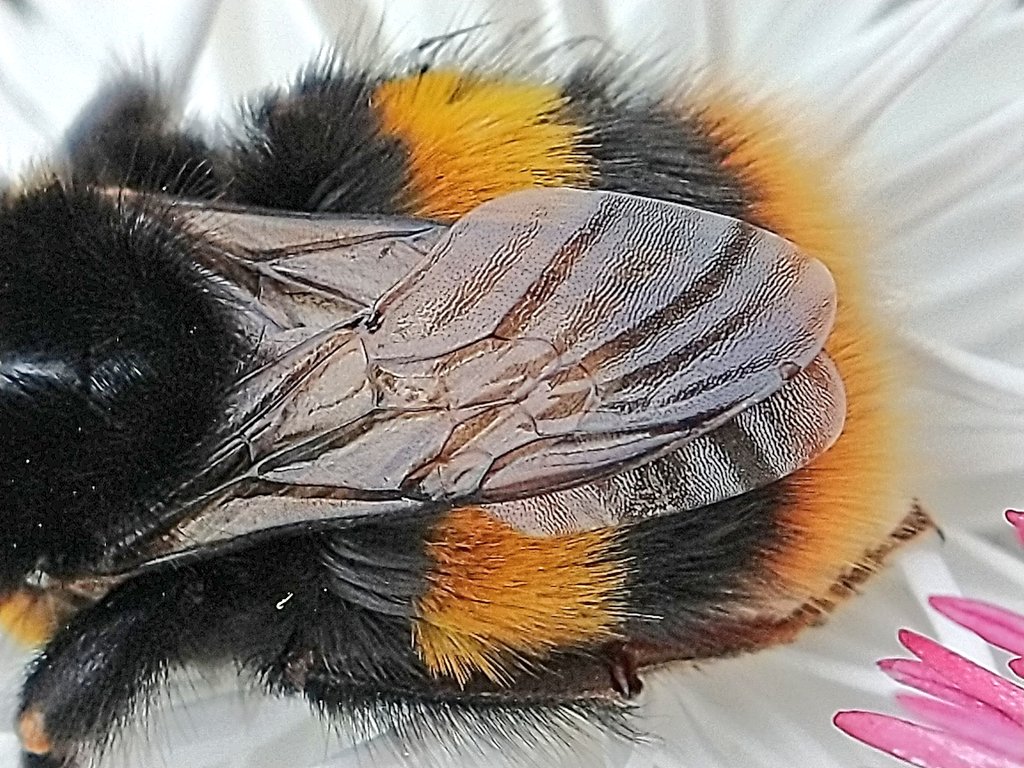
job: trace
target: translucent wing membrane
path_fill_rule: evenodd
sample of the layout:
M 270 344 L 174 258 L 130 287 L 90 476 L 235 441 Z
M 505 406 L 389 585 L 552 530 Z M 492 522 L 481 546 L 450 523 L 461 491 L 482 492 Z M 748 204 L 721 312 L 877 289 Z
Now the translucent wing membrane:
M 175 201 L 170 209 L 173 216 L 199 232 L 212 247 L 204 255 L 212 269 L 244 289 L 243 294 L 255 299 L 253 307 L 264 321 L 278 328 L 323 328 L 371 307 L 384 291 L 392 287 L 426 256 L 448 227 L 421 220 L 370 216 L 341 217 L 319 214 L 264 211 L 218 203 Z M 112 190 L 111 195 L 132 196 L 131 192 Z
M 826 269 L 778 237 L 733 219 L 683 206 L 620 194 L 560 189 L 521 192 L 483 205 L 455 225 L 417 266 L 382 295 L 361 323 L 352 322 L 352 307 L 316 328 L 282 322 L 322 279 L 276 264 L 273 292 L 248 286 L 265 322 L 278 323 L 263 332 L 264 366 L 239 386 L 237 422 L 221 453 L 232 456 L 244 444 L 247 461 L 228 481 L 190 506 L 153 555 L 163 555 L 282 526 L 464 503 L 505 504 L 593 484 L 673 452 L 695 464 L 686 485 L 693 507 L 783 477 L 825 448 L 842 429 L 842 383 L 821 351 L 835 315 L 834 285 Z M 520 508 L 506 516 L 524 529 L 544 528 Z M 232 264 L 269 264 L 265 255 Z M 372 290 L 372 281 L 363 280 L 362 297 Z
M 742 412 L 712 432 L 700 436 L 667 455 L 648 464 L 574 488 L 488 505 L 488 512 L 524 531 L 535 534 L 559 534 L 591 529 L 655 515 L 696 509 L 766 485 L 795 471 L 829 448 L 841 434 L 845 418 L 845 395 L 841 379 L 832 361 L 823 352 L 787 385 L 767 399 Z
M 459 223 L 424 263 L 379 302 L 380 327 L 367 341 L 367 354 L 392 381 L 429 383 L 443 410 L 473 417 L 477 428 L 457 430 L 435 458 L 413 474 L 429 496 L 500 500 L 569 486 L 642 460 L 711 430 L 778 389 L 817 355 L 832 324 L 834 286 L 826 269 L 779 238 L 733 219 L 649 199 L 565 190 L 531 191 L 489 203 Z

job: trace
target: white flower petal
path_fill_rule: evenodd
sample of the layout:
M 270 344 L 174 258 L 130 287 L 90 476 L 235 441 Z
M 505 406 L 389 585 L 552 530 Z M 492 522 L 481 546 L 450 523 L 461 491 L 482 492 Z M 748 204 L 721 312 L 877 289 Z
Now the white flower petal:
M 1024 364 L 1024 351 L 1020 342 L 1024 328 L 1024 297 L 1018 289 L 1024 276 L 1024 266 L 1020 262 L 1020 243 L 1024 237 L 1024 227 L 1019 218 L 1020 205 L 1024 204 L 1023 184 L 1016 188 L 1004 188 L 1004 195 L 971 206 L 960 205 L 937 216 L 909 243 L 896 243 L 890 250 L 893 267 L 887 276 L 879 272 L 879 279 L 899 280 L 901 312 L 906 318 L 908 341 L 916 337 L 933 339 L 934 349 L 953 347 L 1018 368 Z M 927 264 L 926 253 L 937 255 L 931 265 Z M 1014 385 L 1006 383 L 1005 395 L 1013 393 Z M 969 368 L 965 360 L 950 366 Z
M 1005 524 L 1000 529 L 984 534 L 961 533 L 950 541 L 947 561 L 954 565 L 965 595 L 973 596 L 1003 605 L 1008 609 L 1024 614 L 1024 559 L 1020 546 L 1013 536 L 1008 533 Z
M 942 553 L 932 548 L 916 548 L 901 559 L 899 566 L 905 577 L 912 592 L 923 605 L 927 604 L 928 596 L 936 594 L 962 596 L 960 585 L 950 570 Z M 986 668 L 994 669 L 995 665 L 991 650 L 985 642 L 969 631 L 935 614 L 932 620 L 935 637 L 938 641 L 962 654 L 967 655 Z
M 917 154 L 970 129 L 987 116 L 1021 97 L 1016 79 L 1019 63 L 1017 55 L 1024 26 L 1024 14 L 1010 3 L 1004 2 L 986 11 L 967 33 L 947 47 L 928 72 L 894 104 L 884 120 L 875 125 L 860 149 L 880 158 L 880 166 L 899 167 L 908 160 L 913 161 Z
M 992 113 L 984 116 L 975 124 L 937 144 L 924 147 L 902 163 L 878 168 L 876 187 L 879 199 L 909 198 L 893 220 L 894 236 L 913 237 L 937 217 L 957 212 L 959 208 L 975 205 L 993 196 L 995 190 L 1001 190 L 1001 182 L 1020 178 L 1021 163 L 1024 158 L 1024 142 L 1018 129 L 1024 119 L 1024 98 L 1002 105 Z
M 194 79 L 188 105 L 190 113 L 199 113 L 206 119 L 224 119 L 232 116 L 238 102 L 259 88 L 282 84 L 311 61 L 312 57 L 330 45 L 330 40 L 323 30 L 317 17 L 306 3 L 255 3 L 223 2 L 218 5 L 211 34 L 218 44 L 205 47 L 196 64 L 197 75 Z
M 920 15 L 883 55 L 861 70 L 839 96 L 837 115 L 844 116 L 840 144 L 844 145 L 849 141 L 858 141 L 911 86 L 918 80 L 941 58 L 951 42 L 960 38 L 992 2 L 980 1 L 958 3 L 954 8 L 941 0 L 932 0 L 912 6 Z

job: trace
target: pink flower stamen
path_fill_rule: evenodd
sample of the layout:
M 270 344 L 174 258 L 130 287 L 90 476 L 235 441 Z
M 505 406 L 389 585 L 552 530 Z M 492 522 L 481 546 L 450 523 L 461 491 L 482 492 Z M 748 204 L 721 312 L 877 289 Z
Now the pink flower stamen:
M 989 706 L 959 689 L 949 681 L 945 680 L 942 675 L 922 662 L 906 659 L 885 659 L 878 663 L 879 668 L 897 682 L 960 707 L 969 707 L 979 703 Z
M 893 679 L 928 695 L 902 694 L 896 697 L 902 708 L 922 721 L 916 724 L 893 716 L 859 711 L 839 712 L 833 720 L 837 727 L 856 739 L 921 768 L 1024 768 L 1024 688 L 982 667 L 923 635 L 904 629 L 899 632 L 899 640 L 917 659 L 883 659 L 878 666 Z M 1024 616 L 980 600 L 935 595 L 928 601 L 936 611 L 973 632 L 989 643 L 1016 655 L 1024 656 Z M 1005 514 L 1024 544 L 1024 512 L 1008 510 Z M 1009 661 L 1009 669 L 1024 678 L 1024 657 Z
M 972 706 L 962 707 L 929 697 L 909 694 L 900 694 L 895 697 L 904 710 L 920 719 L 924 724 L 933 726 L 945 732 L 958 735 L 982 746 L 1024 761 L 1024 741 L 1021 737 L 1021 730 L 1014 722 L 997 711 L 980 702 L 975 702 Z
M 922 768 L 1020 768 L 1020 763 L 1011 756 L 1003 755 L 976 744 L 967 743 L 960 737 L 893 717 L 869 712 L 852 711 L 837 713 L 833 721 L 836 726 L 851 736 L 869 745 Z
M 1024 727 L 1024 689 L 957 654 L 929 638 L 904 628 L 898 634 L 901 643 L 936 673 L 964 693 L 1001 711 Z
M 991 644 L 1016 655 L 1024 655 L 1024 616 L 982 601 L 956 597 L 934 596 L 929 599 L 930 605 L 946 617 L 972 631 Z

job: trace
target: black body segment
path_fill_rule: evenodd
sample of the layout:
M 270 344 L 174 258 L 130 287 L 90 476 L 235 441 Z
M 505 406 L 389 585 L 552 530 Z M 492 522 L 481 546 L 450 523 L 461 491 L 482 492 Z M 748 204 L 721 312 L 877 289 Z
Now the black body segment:
M 337 70 L 323 64 L 310 66 L 288 91 L 269 93 L 249 108 L 242 136 L 226 155 L 226 171 L 232 181 L 227 196 L 238 202 L 286 210 L 361 213 L 399 213 L 406 210 L 406 151 L 395 138 L 382 135 L 371 103 L 374 90 L 381 78 L 368 72 Z
M 709 625 L 708 614 L 720 613 L 722 620 L 737 608 L 755 609 L 763 589 L 754 576 L 763 570 L 764 559 L 774 541 L 785 535 L 776 516 L 789 499 L 781 482 L 712 504 L 688 514 L 669 515 L 633 523 L 621 532 L 622 556 L 633 564 L 626 581 L 631 618 L 625 631 L 630 639 L 640 643 L 670 646 L 678 650 L 682 658 L 707 658 L 729 654 L 730 650 Z
M 158 87 L 143 80 L 123 79 L 114 82 L 99 92 L 86 107 L 64 139 L 64 147 L 72 178 L 88 184 L 211 198 L 221 191 L 217 164 L 212 147 L 201 135 L 180 126 L 181 116 Z
M 607 65 L 583 66 L 573 72 L 561 89 L 567 101 L 565 110 L 587 133 L 583 147 L 590 156 L 595 171 L 593 184 L 595 188 L 649 197 L 692 206 L 735 218 L 745 219 L 753 198 L 734 172 L 722 165 L 727 153 L 709 138 L 697 112 L 688 110 L 654 94 L 641 92 L 624 84 L 624 76 Z
M 100 551 L 117 536 L 140 525 L 148 510 L 190 477 L 204 457 L 195 448 L 212 435 L 220 420 L 226 387 L 244 363 L 245 351 L 231 314 L 210 279 L 193 261 L 193 244 L 162 220 L 158 209 L 145 211 L 121 205 L 116 199 L 86 189 L 53 185 L 5 202 L 0 213 L 0 415 L 7 438 L 0 456 L 0 507 L 4 515 L 4 542 L 0 586 L 40 564 L 51 574 L 85 573 Z

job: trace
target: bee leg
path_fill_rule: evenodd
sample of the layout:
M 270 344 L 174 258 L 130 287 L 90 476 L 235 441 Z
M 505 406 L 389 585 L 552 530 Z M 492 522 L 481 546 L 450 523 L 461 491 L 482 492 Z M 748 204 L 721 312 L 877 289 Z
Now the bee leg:
M 51 755 L 39 755 L 23 751 L 20 764 L 21 768 L 74 768 L 75 763 L 62 758 Z
M 190 600 L 188 581 L 182 584 L 162 576 L 158 579 L 141 579 L 124 584 L 92 607 L 80 612 L 53 638 L 31 667 L 23 691 L 16 725 L 25 754 L 22 764 L 36 768 L 67 768 L 89 762 L 98 747 L 108 745 L 115 729 L 127 720 L 160 682 L 165 670 L 179 663 L 188 646 L 189 626 L 182 609 L 196 607 Z
M 626 699 L 634 698 L 642 692 L 643 684 L 638 674 L 641 664 L 641 658 L 633 646 L 624 642 L 616 642 L 606 647 L 605 652 L 609 667 L 612 689 Z
M 112 742 L 119 729 L 134 719 L 169 671 L 197 661 L 207 664 L 233 662 L 241 672 L 275 693 L 299 695 L 315 703 L 323 700 L 337 711 L 358 691 L 365 691 L 365 701 L 375 701 L 377 685 L 399 689 L 431 687 L 409 642 L 410 628 L 408 617 L 383 615 L 344 598 L 332 570 L 324 564 L 323 537 L 300 537 L 273 541 L 228 556 L 130 578 L 92 606 L 77 614 L 49 643 L 31 669 L 23 690 L 18 726 L 29 767 L 66 768 L 89 764 Z M 410 534 L 418 547 L 423 545 L 418 526 Z M 388 534 L 376 534 L 389 542 Z

